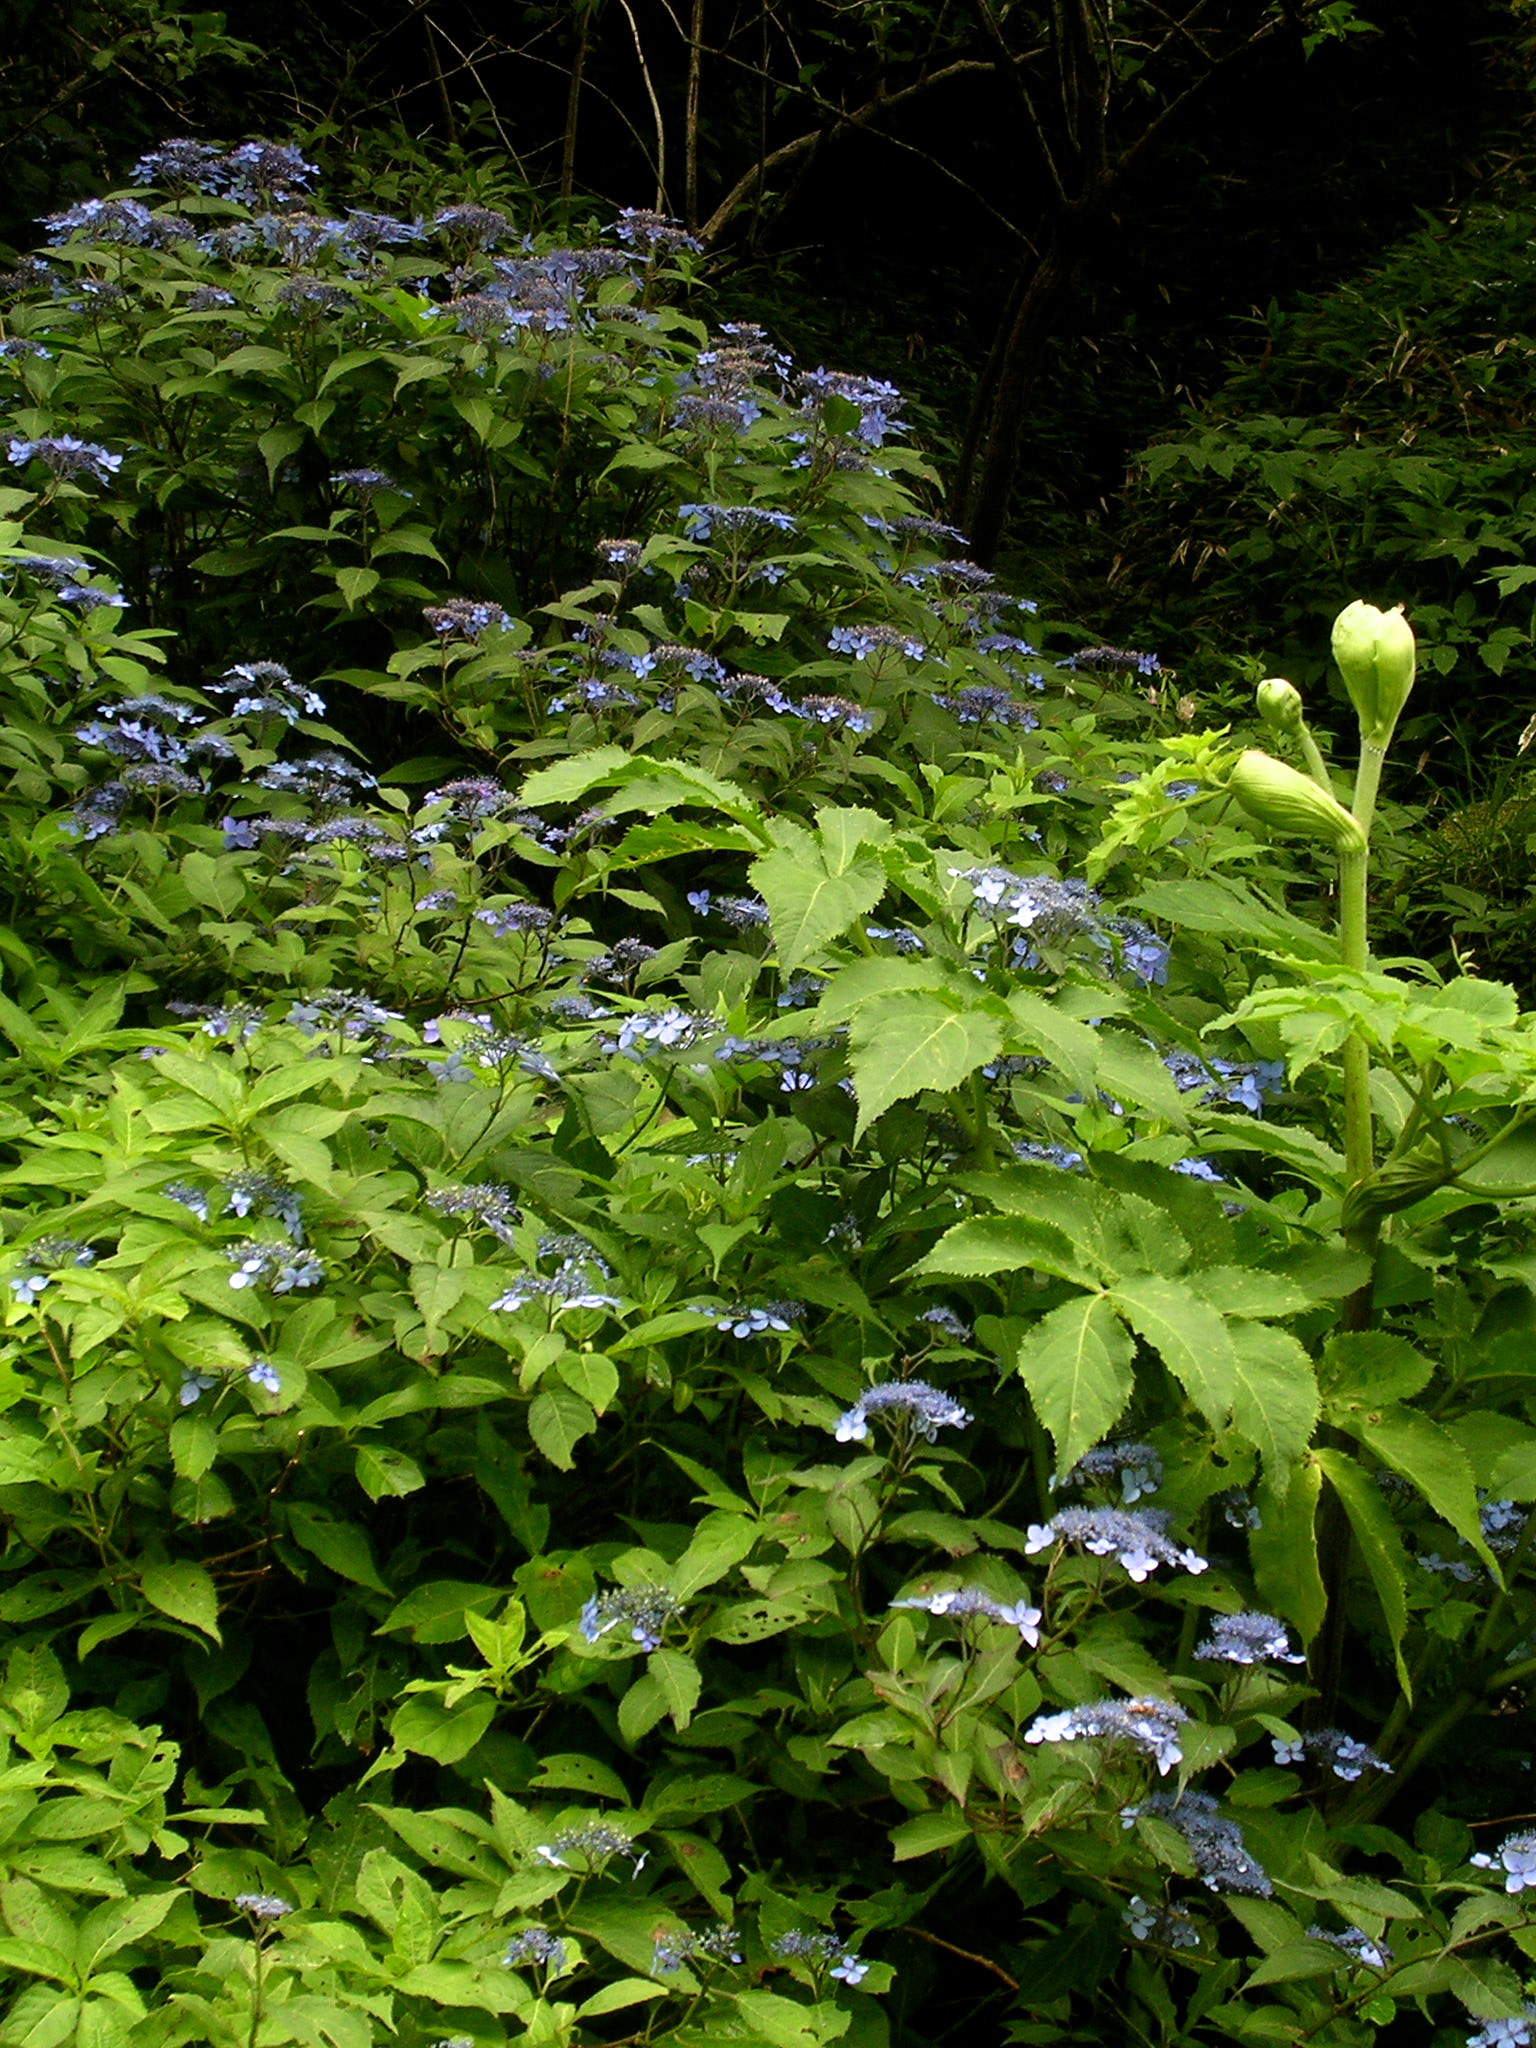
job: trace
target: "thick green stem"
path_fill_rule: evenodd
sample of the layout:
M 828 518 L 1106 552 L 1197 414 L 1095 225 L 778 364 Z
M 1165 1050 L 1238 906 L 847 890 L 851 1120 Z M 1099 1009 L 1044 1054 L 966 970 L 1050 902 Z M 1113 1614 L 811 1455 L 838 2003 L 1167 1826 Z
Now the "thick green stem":
M 1381 773 L 1385 758 L 1386 746 L 1363 741 L 1352 806 L 1353 813 L 1363 832 L 1369 837 L 1373 820 Z
M 1369 1088 L 1369 1055 L 1360 1035 L 1352 1033 L 1343 1050 L 1346 1187 L 1353 1187 L 1365 1179 L 1375 1167 Z M 1343 853 L 1340 858 L 1340 931 L 1341 961 L 1346 970 L 1363 973 L 1368 963 L 1368 848 L 1358 853 Z M 1368 842 L 1384 758 L 1384 748 L 1364 741 L 1355 785 L 1353 813 Z M 1356 1247 L 1369 1251 L 1377 1233 L 1374 1224 L 1369 1230 L 1370 1242 Z
M 1352 1032 L 1343 1049 L 1346 1187 L 1353 1187 L 1366 1178 L 1375 1166 L 1369 1090 L 1369 1055 L 1360 1034 Z M 1342 964 L 1348 969 L 1363 972 L 1367 961 L 1367 851 L 1340 855 L 1340 939 Z

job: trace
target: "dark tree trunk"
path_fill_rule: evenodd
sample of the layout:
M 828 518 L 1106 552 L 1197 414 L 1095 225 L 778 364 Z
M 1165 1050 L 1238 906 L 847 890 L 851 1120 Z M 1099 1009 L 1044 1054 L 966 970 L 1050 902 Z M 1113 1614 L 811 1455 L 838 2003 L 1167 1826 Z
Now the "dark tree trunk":
M 985 564 L 994 560 L 1004 529 L 1015 479 L 1024 418 L 1050 340 L 1059 330 L 1062 312 L 1081 260 L 1089 253 L 1107 213 L 1102 198 L 1074 202 L 1056 221 L 1025 289 L 1011 296 L 1004 323 L 983 379 L 992 376 L 990 401 L 979 391 L 977 408 L 984 406 L 985 430 L 969 434 L 952 501 L 952 516 L 969 537 L 974 558 Z M 979 472 L 974 451 L 980 446 Z

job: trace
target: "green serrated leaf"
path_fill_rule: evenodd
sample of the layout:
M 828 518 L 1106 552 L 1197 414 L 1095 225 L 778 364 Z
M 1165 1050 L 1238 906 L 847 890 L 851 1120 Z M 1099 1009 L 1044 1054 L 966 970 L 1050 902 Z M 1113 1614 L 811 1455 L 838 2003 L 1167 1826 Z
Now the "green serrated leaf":
M 1406 1698 L 1412 1700 L 1412 1686 L 1401 1649 L 1407 1621 L 1406 1590 L 1409 1562 L 1401 1539 L 1379 1488 L 1364 1470 L 1343 1451 L 1321 1447 L 1312 1454 L 1344 1507 L 1360 1554 L 1376 1590 L 1392 1646 L 1400 1686 Z
M 551 1385 L 540 1389 L 529 1409 L 529 1431 L 536 1445 L 552 1463 L 564 1471 L 575 1469 L 574 1449 L 577 1443 L 597 1428 L 597 1418 L 589 1402 L 564 1385 Z
M 680 1731 L 688 1726 L 702 1690 L 701 1675 L 693 1659 L 681 1651 L 662 1648 L 650 1653 L 647 1661 L 649 1673 L 659 1687 L 673 1727 Z
M 144 1566 L 140 1579 L 140 1588 L 146 1600 L 159 1611 L 193 1627 L 217 1641 L 221 1640 L 218 1624 L 218 1596 L 213 1580 L 203 1567 L 187 1559 Z
M 858 1137 L 892 1104 L 928 1090 L 946 1092 L 960 1085 L 1002 1050 L 1002 1030 L 996 1017 L 982 1010 L 958 1010 L 942 996 L 920 992 L 863 1005 L 855 1015 L 850 1033 L 849 1063 L 858 1096 Z
M 824 948 L 877 906 L 888 885 L 884 864 L 875 852 L 862 853 L 836 870 L 828 866 L 825 850 L 810 832 L 789 820 L 776 820 L 772 829 L 778 844 L 752 862 L 749 877 L 768 905 L 780 968 L 789 973 L 820 955 Z
M 1153 1347 L 1208 1420 L 1218 1429 L 1226 1426 L 1237 1387 L 1237 1361 L 1228 1327 L 1221 1315 L 1182 1282 L 1139 1274 L 1123 1278 L 1108 1293 L 1110 1302 L 1136 1332 Z
M 1134 1383 L 1134 1344 L 1107 1300 L 1096 1294 L 1076 1299 L 1048 1313 L 1029 1327 L 1013 1360 L 1027 1387 L 1037 1414 L 1054 1441 L 1057 1472 L 1066 1472 L 1084 1452 L 1099 1443 L 1113 1427 L 1130 1399 Z

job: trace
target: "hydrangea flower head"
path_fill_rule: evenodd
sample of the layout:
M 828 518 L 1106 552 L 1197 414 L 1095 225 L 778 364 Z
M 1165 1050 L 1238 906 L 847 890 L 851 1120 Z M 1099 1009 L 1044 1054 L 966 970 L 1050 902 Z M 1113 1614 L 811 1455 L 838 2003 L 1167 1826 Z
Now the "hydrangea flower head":
M 1149 1698 L 1136 1698 L 1125 1701 L 1099 1701 L 1036 1717 L 1024 1734 L 1025 1742 L 1036 1745 L 1101 1739 L 1131 1745 L 1152 1756 L 1162 1776 L 1183 1761 L 1178 1732 L 1188 1718 L 1184 1709 L 1172 1701 Z
M 520 1931 L 510 1939 L 504 1958 L 504 1968 L 530 1963 L 546 1967 L 552 1977 L 561 1974 L 566 1967 L 567 1947 L 563 1940 L 538 1925 Z
M 550 1867 L 562 1869 L 573 1868 L 568 1858 L 578 1857 L 587 1868 L 601 1870 L 612 1858 L 624 1858 L 632 1863 L 632 1874 L 638 1875 L 647 1860 L 646 1852 L 635 1852 L 632 1836 L 621 1829 L 604 1822 L 593 1822 L 563 1830 L 554 1836 L 549 1843 L 536 1845 L 534 1853 L 539 1861 Z
M 804 1960 L 815 1970 L 826 1969 L 831 1977 L 852 1987 L 857 1986 L 868 1972 L 870 1966 L 849 1950 L 846 1942 L 834 1934 L 792 1930 L 770 1942 L 770 1952 L 782 1960 Z
M 1094 1483 L 1119 1481 L 1123 1504 L 1129 1508 L 1139 1499 L 1156 1493 L 1162 1482 L 1163 1472 L 1160 1458 L 1151 1446 L 1138 1442 L 1124 1442 L 1099 1446 L 1085 1453 L 1060 1481 L 1052 1481 L 1053 1487 L 1078 1488 Z
M 1272 1882 L 1247 1852 L 1239 1825 L 1221 1815 L 1216 1798 L 1187 1787 L 1179 1796 L 1161 1792 L 1122 1812 L 1122 1823 L 1128 1827 L 1138 1817 L 1156 1818 L 1172 1826 L 1184 1837 L 1196 1869 L 1209 1891 L 1260 1897 L 1272 1896 Z
M 625 1627 L 634 1643 L 647 1653 L 659 1648 L 666 1623 L 682 1610 L 682 1603 L 666 1588 L 647 1587 L 636 1589 L 622 1589 L 595 1594 L 583 1606 L 579 1619 L 580 1632 L 589 1644 L 595 1644 L 616 1627 Z
M 893 1609 L 914 1609 L 942 1618 L 964 1619 L 977 1617 L 1016 1628 L 1022 1640 L 1032 1648 L 1039 1645 L 1042 1610 L 1028 1605 L 1025 1599 L 1010 1603 L 1001 1603 L 979 1588 L 962 1588 L 894 1599 L 890 1604 Z
M 1194 1654 L 1197 1659 L 1247 1666 L 1270 1660 L 1296 1665 L 1305 1664 L 1305 1655 L 1291 1650 L 1285 1626 L 1274 1616 L 1254 1611 L 1214 1617 L 1211 1635 L 1195 1648 Z
M 259 1921 L 272 1921 L 284 1917 L 295 1909 L 291 1903 L 273 1895 L 257 1893 L 243 1893 L 236 1896 L 234 1903 L 240 1909 Z
M 40 436 L 30 440 L 12 436 L 8 446 L 9 459 L 13 466 L 23 468 L 34 459 L 40 461 L 56 477 L 69 480 L 85 474 L 104 484 L 121 468 L 122 456 L 71 434 Z
M 1159 1511 L 1071 1507 L 1059 1510 L 1047 1523 L 1028 1527 L 1025 1554 L 1035 1554 L 1058 1542 L 1067 1541 L 1095 1556 L 1113 1556 L 1134 1582 L 1141 1583 L 1161 1565 L 1177 1566 L 1196 1576 L 1207 1569 L 1207 1561 L 1188 1548 L 1180 1548 L 1166 1533 L 1169 1518 Z
M 728 1924 L 720 1923 L 715 1928 L 702 1932 L 683 1932 L 657 1936 L 655 1943 L 652 1967 L 656 1974 L 668 1974 L 695 1962 L 740 1964 L 744 1959 L 738 1936 Z
M 1528 1888 L 1536 1889 L 1536 1831 L 1521 1831 L 1507 1837 L 1493 1854 L 1481 1853 L 1473 1855 L 1470 1860 L 1475 1867 L 1499 1871 L 1503 1874 L 1505 1892 L 1512 1895 Z
M 1390 1775 L 1392 1769 L 1365 1744 L 1334 1727 L 1305 1732 L 1292 1738 L 1273 1736 L 1271 1740 L 1276 1764 L 1287 1765 L 1299 1762 L 1306 1756 L 1313 1756 L 1337 1777 L 1346 1782 L 1356 1782 L 1368 1768 Z
M 901 1417 L 925 1442 L 935 1443 L 939 1428 L 964 1428 L 972 1419 L 968 1411 L 932 1385 L 922 1381 L 888 1382 L 866 1390 L 854 1407 L 844 1412 L 835 1426 L 835 1438 L 840 1443 L 867 1441 L 869 1417 L 877 1413 Z
M 1393 1963 L 1393 1951 L 1385 1942 L 1368 1936 L 1358 1926 L 1352 1925 L 1341 1931 L 1329 1931 L 1314 1923 L 1307 1928 L 1307 1939 L 1325 1943 L 1339 1950 L 1351 1961 L 1383 1972 Z
M 1122 1919 L 1133 1939 L 1175 1949 L 1198 1949 L 1200 1938 L 1197 1928 L 1186 1913 L 1153 1905 L 1138 1895 L 1134 1895 L 1123 1910 Z

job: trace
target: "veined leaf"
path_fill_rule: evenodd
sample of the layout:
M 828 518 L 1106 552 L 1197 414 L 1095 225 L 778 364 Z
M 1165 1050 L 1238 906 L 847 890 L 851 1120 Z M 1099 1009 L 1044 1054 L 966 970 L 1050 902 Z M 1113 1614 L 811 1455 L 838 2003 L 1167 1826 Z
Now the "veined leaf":
M 1002 1035 L 998 1019 L 979 1009 L 961 1010 L 939 995 L 917 992 L 860 1007 L 851 1026 L 849 1060 L 859 1102 L 856 1136 L 862 1135 L 889 1105 L 929 1089 L 943 1092 L 958 1086 L 1001 1051 Z
M 1313 1367 L 1305 1349 L 1291 1333 L 1268 1324 L 1240 1320 L 1227 1327 L 1236 1362 L 1232 1404 L 1234 1424 L 1262 1453 L 1266 1472 L 1281 1472 L 1299 1458 L 1309 1443 L 1318 1419 L 1320 1404 Z
M 1342 1451 L 1322 1447 L 1313 1454 L 1346 1511 L 1361 1556 L 1376 1589 L 1392 1645 L 1400 1687 L 1410 1701 L 1413 1691 L 1401 1649 L 1407 1618 L 1406 1595 L 1408 1560 L 1399 1534 L 1378 1487 L 1358 1463 Z
M 183 1558 L 174 1562 L 144 1566 L 139 1584 L 146 1600 L 163 1614 L 196 1628 L 216 1641 L 220 1640 L 217 1594 L 213 1580 L 204 1567 Z
M 1038 1416 L 1053 1438 L 1058 1473 L 1067 1471 L 1082 1453 L 1100 1442 L 1118 1420 L 1132 1393 L 1134 1345 L 1106 1299 L 1098 1294 L 1081 1297 L 1050 1312 L 1030 1327 L 1013 1360 L 1027 1387 Z
M 1017 988 L 1006 999 L 1018 1029 L 1015 1035 L 1029 1050 L 1046 1058 L 1078 1093 L 1089 1095 L 1095 1086 L 1098 1055 L 1097 1033 L 1087 1024 L 1071 1018 L 1034 990 Z
M 1013 1272 L 1043 1272 L 1095 1291 L 1112 1275 L 1106 1273 L 1066 1230 L 1035 1216 L 1010 1214 L 970 1218 L 953 1226 L 913 1270 L 918 1275 L 948 1274 L 963 1277 L 984 1277 Z
M 843 848 L 838 849 L 839 865 L 829 865 L 827 850 L 805 827 L 780 819 L 771 828 L 778 845 L 755 860 L 748 871 L 752 882 L 768 904 L 779 963 L 786 973 L 806 963 L 878 904 L 888 885 L 884 864 L 873 849 L 842 860 Z
M 1398 1403 L 1383 1407 L 1338 1414 L 1341 1426 L 1359 1437 L 1381 1461 L 1413 1485 L 1430 1505 L 1469 1545 L 1497 1577 L 1500 1569 L 1484 1538 L 1470 1461 L 1452 1436 L 1430 1418 Z
M 1322 1483 L 1321 1468 L 1308 1459 L 1291 1470 L 1287 1484 L 1284 1472 L 1268 1474 L 1256 1497 L 1259 1524 L 1249 1533 L 1249 1548 L 1258 1591 L 1271 1610 L 1294 1625 L 1304 1645 L 1316 1635 L 1326 1617 L 1327 1597 L 1318 1564 L 1316 1522 Z
M 1112 1304 L 1137 1333 L 1153 1347 L 1208 1420 L 1218 1429 L 1226 1425 L 1237 1391 L 1237 1361 L 1232 1339 L 1224 1319 L 1184 1283 L 1151 1275 L 1137 1274 L 1121 1278 L 1108 1295 Z

